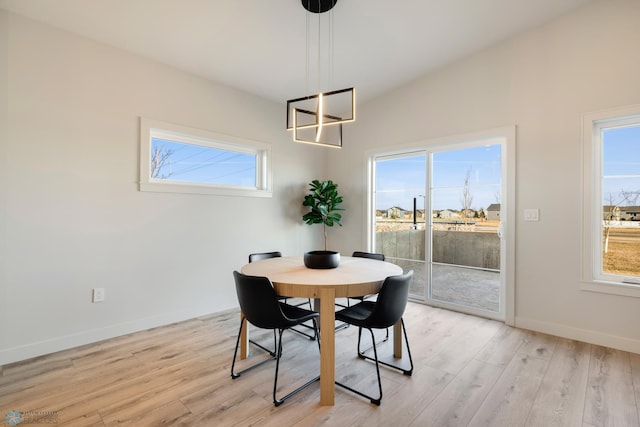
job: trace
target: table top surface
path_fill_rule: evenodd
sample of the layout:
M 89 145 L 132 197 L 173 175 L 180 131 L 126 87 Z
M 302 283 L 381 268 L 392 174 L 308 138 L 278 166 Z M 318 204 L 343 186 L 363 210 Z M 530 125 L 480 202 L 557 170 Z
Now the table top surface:
M 283 257 L 271 258 L 244 265 L 241 270 L 243 274 L 268 277 L 273 283 L 322 286 L 350 285 L 357 284 L 378 283 L 389 276 L 403 274 L 402 268 L 392 263 L 365 258 L 345 256 L 341 256 L 339 267 L 332 269 L 309 269 L 304 264 L 302 255 L 293 257 Z

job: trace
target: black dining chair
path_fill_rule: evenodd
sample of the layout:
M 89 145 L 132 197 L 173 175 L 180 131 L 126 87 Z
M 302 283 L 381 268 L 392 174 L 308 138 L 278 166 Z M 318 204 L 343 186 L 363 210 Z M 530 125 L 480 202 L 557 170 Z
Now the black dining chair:
M 382 397 L 382 389 L 379 365 L 382 364 L 400 370 L 406 375 L 412 375 L 413 369 L 413 363 L 404 322 L 402 317 L 407 305 L 410 282 L 413 276 L 413 269 L 406 274 L 387 277 L 381 288 L 376 301 L 370 301 L 364 300 L 355 305 L 336 312 L 335 317 L 341 321 L 358 327 L 358 341 L 357 345 L 358 357 L 369 360 L 375 361 L 379 392 L 379 397 L 374 397 L 337 381 L 336 384 L 361 396 L 368 398 L 373 404 L 380 405 Z M 401 322 L 407 352 L 409 358 L 410 368 L 406 369 L 401 366 L 380 361 L 378 355 L 373 329 L 387 329 L 399 321 Z M 370 331 L 374 358 L 369 356 L 360 348 L 362 331 L 363 327 Z
M 385 261 L 385 255 L 381 253 L 376 253 L 359 251 L 355 251 L 352 253 L 352 257 L 356 257 L 372 259 L 380 261 Z M 374 295 L 365 295 L 367 296 L 358 297 L 354 297 L 351 299 L 356 299 L 360 301 L 364 299 L 366 299 L 374 297 Z M 350 305 L 349 302 L 348 305 Z
M 284 331 L 308 321 L 312 321 L 316 335 L 318 313 L 295 306 L 282 303 L 278 298 L 272 284 L 267 277 L 250 276 L 234 271 L 233 273 L 239 305 L 242 312 L 241 322 L 231 367 L 231 378 L 236 379 L 248 371 L 274 359 L 276 363 L 273 390 L 273 402 L 276 407 L 282 404 L 287 399 L 319 380 L 319 375 L 294 390 L 281 398 L 277 397 L 278 376 L 280 361 L 282 354 L 282 336 Z M 258 328 L 278 331 L 279 337 L 275 352 L 271 357 L 256 363 L 239 372 L 235 372 L 235 367 L 242 329 L 247 322 Z M 320 344 L 317 339 L 319 350 Z
M 280 251 L 271 251 L 273 252 L 269 252 L 253 253 L 249 254 L 248 259 L 249 263 L 271 258 L 282 257 L 282 255 Z
M 248 255 L 248 262 L 251 263 L 253 262 L 271 258 L 280 257 L 282 256 L 281 252 L 277 251 L 273 251 L 271 252 L 253 253 Z M 277 345 L 277 339 L 275 330 L 274 329 L 273 334 L 274 341 L 273 350 L 269 349 L 256 341 L 249 338 L 249 342 L 254 345 L 269 353 L 271 356 L 275 357 L 276 353 Z M 287 300 L 283 296 L 278 298 L 282 300 Z
M 385 261 L 385 255 L 381 253 L 376 253 L 360 251 L 355 251 L 352 253 L 352 257 L 366 258 L 381 261 Z M 351 306 L 351 299 L 356 300 L 356 303 L 364 300 L 365 299 L 370 299 L 375 297 L 375 295 L 364 295 L 366 296 L 352 297 L 348 297 L 346 300 L 346 305 L 338 303 L 336 303 L 336 306 L 343 308 Z M 389 334 L 388 329 L 387 329 L 385 338 L 381 342 L 388 340 Z
M 353 251 L 354 252 L 350 255 L 355 258 L 365 258 L 374 259 L 378 261 L 384 261 L 385 259 L 384 254 L 381 254 L 373 252 Z M 356 304 L 357 303 L 365 299 L 369 299 L 375 297 L 375 295 L 365 295 L 358 297 L 347 297 L 346 304 L 336 303 L 336 306 L 343 308 L 351 306 L 351 299 L 356 300 Z M 389 331 L 387 331 L 387 335 L 385 341 L 389 338 Z M 343 327 L 349 326 L 342 323 L 342 325 L 346 325 Z
M 385 255 L 381 253 L 375 253 L 360 251 L 355 251 L 352 253 L 352 257 L 367 258 L 381 261 L 385 261 Z M 344 308 L 351 306 L 351 298 L 359 302 L 367 298 L 373 297 L 373 295 L 365 295 L 367 296 L 351 297 L 346 297 L 346 304 L 338 302 L 334 303 L 337 307 Z M 343 322 L 338 322 L 338 325 L 336 326 L 336 330 L 347 328 L 349 325 Z M 389 335 L 387 330 L 385 341 L 387 340 Z
M 352 253 L 352 257 L 357 257 L 373 259 L 381 261 L 385 261 L 385 255 L 381 253 L 375 253 L 359 251 L 355 251 Z
M 271 258 L 282 257 L 281 251 L 272 251 L 270 252 L 250 253 L 248 259 L 249 263 Z M 310 310 L 314 309 L 313 308 L 310 299 L 296 304 L 291 304 L 288 297 L 284 296 L 277 296 L 282 302 L 300 307 L 308 304 Z M 292 328 L 292 332 L 293 331 L 306 337 L 312 340 L 314 340 L 318 337 L 314 334 L 310 334 L 296 328 Z M 300 326 L 313 331 L 313 327 L 308 324 L 301 324 Z M 265 350 L 270 351 L 258 344 L 259 343 L 251 342 L 254 344 L 264 349 Z M 274 332 L 274 347 L 275 345 L 275 330 Z

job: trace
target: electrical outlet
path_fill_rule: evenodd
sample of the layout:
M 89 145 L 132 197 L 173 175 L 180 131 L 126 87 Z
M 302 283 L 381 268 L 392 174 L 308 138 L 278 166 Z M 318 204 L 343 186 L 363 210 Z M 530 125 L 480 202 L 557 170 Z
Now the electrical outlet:
M 96 303 L 97 302 L 101 302 L 105 300 L 105 289 L 103 288 L 94 288 L 93 291 L 92 298 L 92 302 Z
M 539 221 L 539 209 L 524 209 L 524 221 Z

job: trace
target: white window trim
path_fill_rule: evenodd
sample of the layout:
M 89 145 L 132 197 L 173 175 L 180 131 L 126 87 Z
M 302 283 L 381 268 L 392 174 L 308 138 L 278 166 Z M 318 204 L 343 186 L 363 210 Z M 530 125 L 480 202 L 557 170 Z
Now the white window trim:
M 640 118 L 640 105 L 633 105 L 583 114 L 582 145 L 583 156 L 582 169 L 582 182 L 583 186 L 582 199 L 582 234 L 581 279 L 580 290 L 635 297 L 640 297 L 640 286 L 623 282 L 624 278 L 616 280 L 614 275 L 603 275 L 599 273 L 601 261 L 600 244 L 597 240 L 601 234 L 602 212 L 601 176 L 601 157 L 599 153 L 601 149 L 600 132 L 602 128 L 601 124 L 612 120 L 621 125 L 623 120 L 629 119 L 637 123 Z
M 173 193 L 201 194 L 227 196 L 272 197 L 271 146 L 260 142 L 217 133 L 201 129 L 193 128 L 141 117 L 140 122 L 140 191 L 147 191 Z M 151 142 L 152 136 L 159 136 L 181 142 L 203 145 L 216 148 L 228 149 L 257 155 L 256 173 L 257 187 L 244 187 L 201 183 L 183 182 L 150 178 Z

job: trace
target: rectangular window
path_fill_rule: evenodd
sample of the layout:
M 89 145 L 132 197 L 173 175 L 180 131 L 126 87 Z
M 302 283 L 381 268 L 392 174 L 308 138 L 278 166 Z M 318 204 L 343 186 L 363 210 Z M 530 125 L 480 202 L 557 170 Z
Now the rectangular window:
M 585 251 L 583 255 L 583 280 L 598 289 L 607 292 L 640 296 L 640 106 L 590 114 L 585 116 L 584 125 L 585 161 L 584 168 L 585 200 L 584 207 L 585 211 L 583 228 L 584 232 Z
M 270 178 L 270 150 L 268 146 L 254 141 L 250 141 L 197 129 L 155 121 L 142 118 L 141 123 L 141 162 L 140 191 L 150 191 L 271 197 Z

